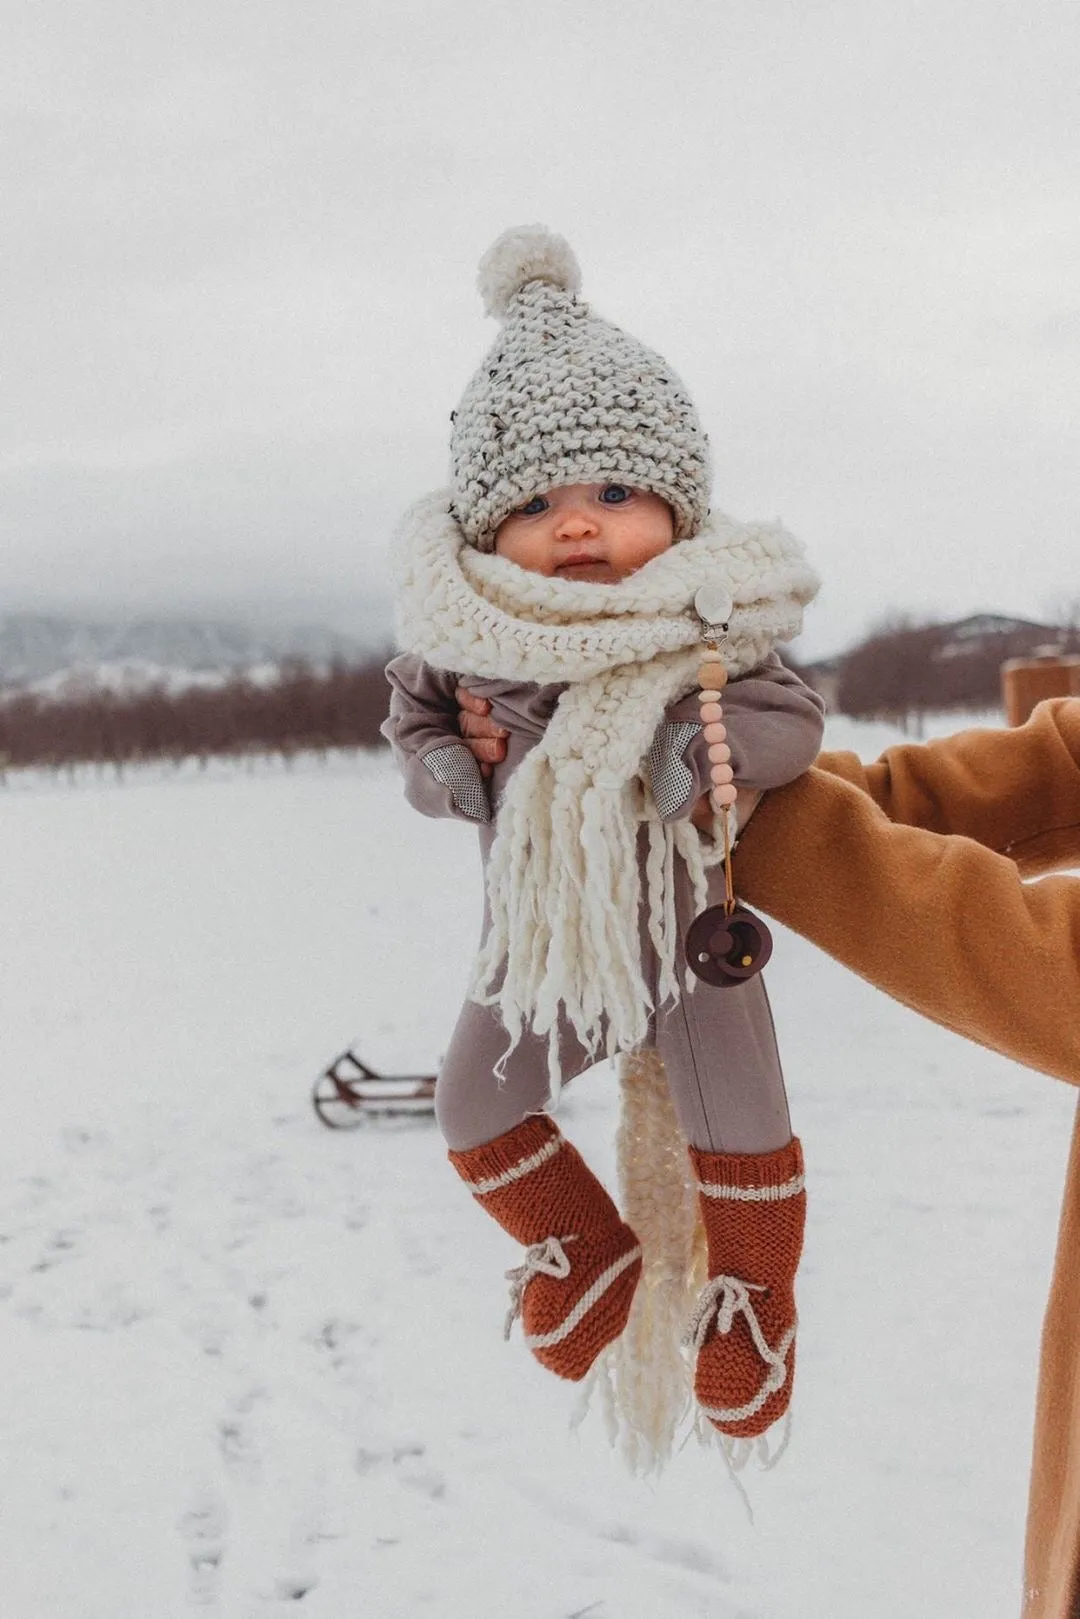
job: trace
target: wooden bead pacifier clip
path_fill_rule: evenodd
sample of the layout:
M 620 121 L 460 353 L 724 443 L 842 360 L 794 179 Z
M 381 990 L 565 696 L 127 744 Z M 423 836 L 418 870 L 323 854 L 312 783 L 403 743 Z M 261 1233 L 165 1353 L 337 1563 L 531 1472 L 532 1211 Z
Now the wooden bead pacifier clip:
M 688 929 L 685 945 L 687 963 L 702 981 L 716 987 L 730 987 L 749 980 L 764 967 L 772 952 L 772 937 L 766 924 L 736 900 L 733 886 L 730 818 L 737 794 L 727 764 L 730 754 L 723 722 L 722 697 L 728 677 L 722 654 L 733 609 L 733 598 L 724 587 L 705 585 L 697 591 L 693 604 L 702 624 L 702 660 L 698 671 L 699 699 L 704 738 L 708 746 L 711 779 L 710 802 L 721 820 L 724 850 L 725 897 L 724 904 L 710 907 L 695 918 Z

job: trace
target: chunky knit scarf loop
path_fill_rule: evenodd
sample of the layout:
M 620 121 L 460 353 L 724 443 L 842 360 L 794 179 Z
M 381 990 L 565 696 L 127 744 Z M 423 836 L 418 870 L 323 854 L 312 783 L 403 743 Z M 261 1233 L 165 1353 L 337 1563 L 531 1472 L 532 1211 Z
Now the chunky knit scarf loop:
M 593 1056 L 635 1049 L 645 1041 L 654 1003 L 640 949 L 639 829 L 645 828 L 648 933 L 659 962 L 657 998 L 677 998 L 674 861 L 685 859 L 699 905 L 705 902 L 706 868 L 718 860 L 715 841 L 702 838 L 689 821 L 661 822 L 642 763 L 668 706 L 694 688 L 702 628 L 692 604 L 702 584 L 723 585 L 735 601 L 723 657 L 733 678 L 750 671 L 781 641 L 794 638 L 819 583 L 798 542 L 778 525 L 743 525 L 715 515 L 697 536 L 681 541 L 615 585 L 540 576 L 468 546 L 449 508 L 449 491 L 439 491 L 414 505 L 399 530 L 398 630 L 401 647 L 443 671 L 566 686 L 543 736 L 512 775 L 498 806 L 496 832 L 486 871 L 491 924 L 475 968 L 471 993 L 478 1002 L 497 1006 L 514 1047 L 526 1028 L 548 1037 L 552 1094 L 559 1092 L 557 1025 L 564 1019 Z

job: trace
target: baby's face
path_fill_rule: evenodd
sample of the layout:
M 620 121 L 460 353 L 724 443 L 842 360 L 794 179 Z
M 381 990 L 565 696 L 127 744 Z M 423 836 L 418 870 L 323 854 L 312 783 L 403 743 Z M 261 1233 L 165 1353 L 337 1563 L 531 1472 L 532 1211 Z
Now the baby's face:
M 661 497 L 619 482 L 558 486 L 532 498 L 528 503 L 505 519 L 496 532 L 495 551 L 526 570 L 548 576 L 615 584 L 673 545 L 674 528 L 672 512 Z

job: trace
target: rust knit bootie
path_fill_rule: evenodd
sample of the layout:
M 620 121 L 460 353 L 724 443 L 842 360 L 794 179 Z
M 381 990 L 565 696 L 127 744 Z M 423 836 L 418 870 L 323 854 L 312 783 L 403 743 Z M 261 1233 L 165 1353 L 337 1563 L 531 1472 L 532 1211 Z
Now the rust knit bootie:
M 805 1215 L 804 1170 L 801 1145 L 794 1137 L 786 1147 L 766 1154 L 718 1154 L 689 1149 L 699 1193 L 699 1202 L 707 1239 L 709 1282 L 703 1291 L 687 1337 L 696 1348 L 695 1393 L 705 1415 L 725 1436 L 750 1439 L 763 1434 L 789 1407 L 794 1373 L 796 1317 L 794 1280 L 802 1250 Z
M 606 1191 L 548 1115 L 536 1115 L 492 1141 L 463 1152 L 449 1152 L 450 1160 L 479 1202 L 509 1234 L 528 1248 L 523 1264 L 506 1274 L 512 1285 L 506 1335 L 520 1313 L 528 1347 L 546 1368 L 574 1382 L 584 1377 L 600 1353 L 625 1327 L 641 1268 L 641 1250 L 633 1231 L 624 1223 Z

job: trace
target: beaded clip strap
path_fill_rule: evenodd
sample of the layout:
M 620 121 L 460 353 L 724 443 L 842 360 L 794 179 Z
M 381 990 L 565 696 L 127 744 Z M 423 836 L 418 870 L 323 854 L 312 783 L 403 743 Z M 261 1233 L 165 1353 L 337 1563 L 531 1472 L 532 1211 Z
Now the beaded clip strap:
M 730 814 L 736 800 L 736 790 L 731 778 L 730 764 L 731 752 L 726 740 L 726 729 L 723 723 L 722 695 L 729 677 L 721 652 L 726 643 L 733 602 L 730 593 L 721 586 L 704 585 L 695 594 L 694 607 L 702 624 L 702 661 L 697 672 L 698 694 L 704 738 L 707 744 L 711 778 L 710 803 L 721 819 L 724 840 L 725 910 L 729 915 L 736 905 L 731 867 L 731 843 Z
M 757 974 L 768 960 L 773 946 L 767 925 L 735 900 L 732 866 L 731 812 L 736 799 L 721 701 L 728 677 L 722 654 L 733 609 L 731 594 L 723 587 L 706 585 L 697 591 L 693 603 L 702 625 L 702 660 L 697 673 L 701 716 L 710 765 L 710 803 L 721 820 L 724 851 L 725 899 L 723 905 L 708 908 L 692 922 L 686 938 L 687 965 L 704 981 L 716 987 L 732 987 Z

